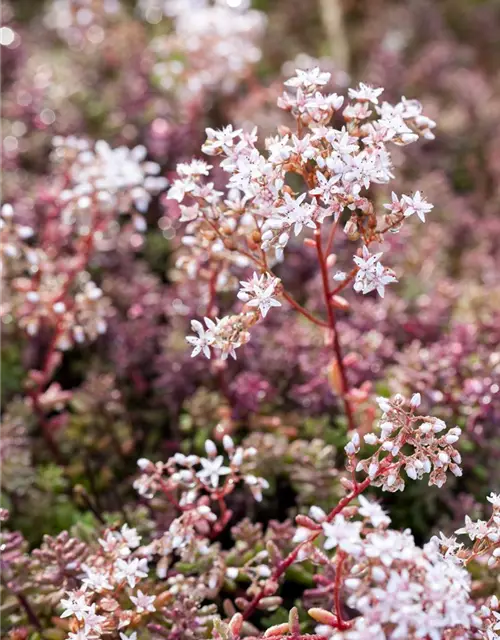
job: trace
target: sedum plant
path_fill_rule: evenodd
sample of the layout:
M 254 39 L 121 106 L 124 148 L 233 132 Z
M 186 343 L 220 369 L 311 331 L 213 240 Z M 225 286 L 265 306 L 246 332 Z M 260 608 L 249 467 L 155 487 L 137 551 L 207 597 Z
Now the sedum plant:
M 228 356 L 236 359 L 259 326 L 288 305 L 323 334 L 330 383 L 342 401 L 349 435 L 341 465 L 326 480 L 333 486 L 332 501 L 325 509 L 313 503 L 306 512 L 282 521 L 252 517 L 271 491 L 272 469 L 258 463 L 288 449 L 254 433 L 240 443 L 230 435 L 232 415 L 226 409 L 212 439 L 205 439 L 203 456 L 195 451 L 176 452 L 163 463 L 141 456 L 134 484 L 137 508 L 97 517 L 87 528 L 46 537 L 40 549 L 28 553 L 21 533 L 2 531 L 2 586 L 8 602 L 10 638 L 98 639 L 143 640 L 274 638 L 280 640 L 362 640 L 370 638 L 493 639 L 500 635 L 497 573 L 500 565 L 500 497 L 492 492 L 489 520 L 467 519 L 451 538 L 441 534 L 420 548 L 409 531 L 391 529 L 391 518 L 369 494 L 372 487 L 391 493 L 404 490 L 406 482 L 428 478 L 428 484 L 441 489 L 449 476 L 461 476 L 460 430 L 431 415 L 420 415 L 421 394 L 375 398 L 371 384 L 351 384 L 339 317 L 349 307 L 348 292 L 384 297 L 386 287 L 398 281 L 395 271 L 383 265 L 381 246 L 387 233 L 397 233 L 412 215 L 423 221 L 432 208 L 421 193 L 392 195 L 391 202 L 379 207 L 375 187 L 393 180 L 390 148 L 433 137 L 434 122 L 423 115 L 418 101 L 403 99 L 395 106 L 381 100 L 382 89 L 361 84 L 348 92 L 348 104 L 341 95 L 321 93 L 330 75 L 315 68 L 297 73 L 278 103 L 294 120 L 259 150 L 256 130 L 208 129 L 204 153 L 222 157 L 219 168 L 230 175 L 223 192 L 207 179 L 211 166 L 199 159 L 179 164 L 168 198 L 180 202 L 180 220 L 187 224 L 176 264 L 177 279 L 202 283 L 203 321 L 192 319 L 191 354 L 209 359 L 209 374 L 220 376 L 222 393 L 226 389 Z M 70 224 L 101 212 L 139 209 L 143 199 L 165 186 L 153 166 L 144 167 L 142 151 L 114 150 L 102 144 L 77 151 L 78 169 L 60 194 L 60 212 Z M 54 294 L 39 290 L 39 278 L 20 275 L 22 285 L 14 288 L 13 316 L 22 327 L 30 327 L 41 312 L 48 320 L 53 337 L 47 367 L 34 376 L 33 406 L 67 401 L 60 390 L 47 385 L 59 360 L 52 353 L 79 339 L 72 322 L 62 322 L 78 308 L 74 267 L 68 267 Z M 289 250 L 300 241 L 318 270 L 323 310 L 301 305 L 284 286 Z M 3 215 L 12 258 L 30 256 L 24 241 L 33 234 L 17 226 L 8 206 Z M 82 267 L 88 259 L 88 225 L 75 241 L 75 255 L 84 244 Z M 39 270 L 52 273 L 62 256 L 40 256 Z M 237 306 L 224 316 L 225 292 L 236 292 Z M 293 454 L 300 458 L 308 454 L 296 446 Z

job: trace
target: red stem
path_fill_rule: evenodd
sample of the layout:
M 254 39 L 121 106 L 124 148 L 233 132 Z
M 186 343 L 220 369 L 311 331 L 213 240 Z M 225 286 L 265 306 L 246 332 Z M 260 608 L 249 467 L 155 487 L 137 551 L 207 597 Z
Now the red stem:
M 343 564 L 346 558 L 345 552 L 339 551 L 337 555 L 337 558 L 334 587 L 334 602 L 337 619 L 337 626 L 339 630 L 343 630 L 349 628 L 351 625 L 342 619 L 342 613 L 340 597 L 341 592 Z
M 317 318 L 306 309 L 302 306 L 291 296 L 287 292 L 283 290 L 282 294 L 289 304 L 310 321 L 317 325 L 328 329 L 330 325 Z
M 317 252 L 321 273 L 325 303 L 327 308 L 328 321 L 333 335 L 333 347 L 340 374 L 342 385 L 342 395 L 350 432 L 356 429 L 353 411 L 347 396 L 349 391 L 349 387 L 343 359 L 342 350 L 339 337 L 339 333 L 336 328 L 336 323 L 335 314 L 331 302 L 331 293 L 329 286 L 328 268 L 326 262 L 326 258 L 322 248 L 320 227 L 314 231 Z
M 334 289 L 330 291 L 330 299 L 334 296 L 336 295 L 350 284 L 358 271 L 358 267 L 356 267 L 348 274 L 345 280 Z
M 325 252 L 327 256 L 330 254 L 334 239 L 340 216 L 340 214 L 337 218 L 332 224 L 330 229 L 328 238 Z

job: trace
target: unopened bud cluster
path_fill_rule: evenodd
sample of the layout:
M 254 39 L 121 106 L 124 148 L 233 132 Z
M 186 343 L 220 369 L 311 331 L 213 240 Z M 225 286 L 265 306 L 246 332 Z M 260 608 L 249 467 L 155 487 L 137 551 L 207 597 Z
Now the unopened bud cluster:
M 429 416 L 414 415 L 415 403 L 413 399 L 409 404 L 402 396 L 398 395 L 391 399 L 378 398 L 378 404 L 383 413 L 378 423 L 377 431 L 365 434 L 363 438 L 365 443 L 371 447 L 376 447 L 376 451 L 371 456 L 356 463 L 355 456 L 361 447 L 360 436 L 356 433 L 346 447 L 346 452 L 351 458 L 351 463 L 357 472 L 364 471 L 372 481 L 373 486 L 381 486 L 384 490 L 392 492 L 405 489 L 405 482 L 403 472 L 412 480 L 420 479 L 429 474 L 429 485 L 436 485 L 440 488 L 446 481 L 446 471 L 450 471 L 456 476 L 463 475 L 460 467 L 461 457 L 459 452 L 454 446 L 460 437 L 461 429 L 457 427 L 448 429 L 445 423 L 440 419 Z

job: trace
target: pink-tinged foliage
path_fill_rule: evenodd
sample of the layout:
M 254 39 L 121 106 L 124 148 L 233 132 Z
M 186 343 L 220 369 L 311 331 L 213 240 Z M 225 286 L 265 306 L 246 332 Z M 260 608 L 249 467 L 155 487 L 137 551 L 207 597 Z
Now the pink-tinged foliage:
M 258 640 L 366 640 L 370 639 L 491 640 L 500 637 L 499 573 L 500 567 L 500 314 L 498 233 L 500 110 L 497 73 L 499 14 L 493 2 L 340 3 L 262 2 L 219 0 L 111 0 L 48 0 L 42 8 L 15 2 L 3 7 L 0 40 L 2 51 L 3 203 L 1 207 L 2 299 L 1 570 L 2 624 L 8 640 Z

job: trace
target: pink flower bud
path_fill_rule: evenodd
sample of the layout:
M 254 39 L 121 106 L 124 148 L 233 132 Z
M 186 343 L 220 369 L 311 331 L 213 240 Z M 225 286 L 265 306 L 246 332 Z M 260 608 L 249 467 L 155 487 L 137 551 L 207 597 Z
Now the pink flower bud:
M 410 406 L 413 408 L 416 408 L 420 406 L 421 402 L 421 397 L 420 393 L 414 393 L 412 397 L 410 402 Z
M 212 440 L 208 439 L 205 443 L 205 450 L 207 454 L 207 455 L 211 457 L 216 455 L 217 454 L 217 450 L 216 446 Z
M 236 636 L 240 636 L 242 626 L 244 621 L 243 617 L 241 613 L 236 613 L 231 619 L 229 623 L 229 628 L 232 634 Z
M 274 625 L 268 628 L 264 634 L 264 637 L 280 636 L 289 633 L 289 627 L 288 623 L 281 623 L 283 624 Z
M 320 608 L 312 608 L 308 610 L 308 615 L 312 618 L 317 622 L 333 627 L 337 627 L 337 617 L 332 613 L 324 609 Z

